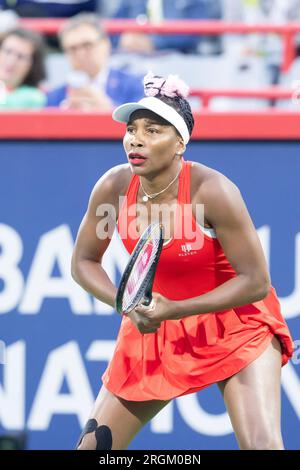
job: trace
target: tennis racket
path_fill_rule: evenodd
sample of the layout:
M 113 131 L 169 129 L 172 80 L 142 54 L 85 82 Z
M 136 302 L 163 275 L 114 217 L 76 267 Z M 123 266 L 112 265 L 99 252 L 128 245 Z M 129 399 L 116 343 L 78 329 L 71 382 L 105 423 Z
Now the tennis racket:
M 150 305 L 152 300 L 152 288 L 156 269 L 163 243 L 163 229 L 159 223 L 151 223 L 141 236 L 134 250 L 131 255 L 128 263 L 121 279 L 117 293 L 116 300 L 116 309 L 121 314 L 127 314 L 137 306 L 141 301 L 145 305 Z

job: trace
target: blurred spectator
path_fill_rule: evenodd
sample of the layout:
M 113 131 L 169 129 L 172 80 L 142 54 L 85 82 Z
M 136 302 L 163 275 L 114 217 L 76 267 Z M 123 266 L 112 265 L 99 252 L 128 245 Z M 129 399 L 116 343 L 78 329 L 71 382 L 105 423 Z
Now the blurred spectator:
M 120 0 L 119 7 L 115 13 L 113 18 L 130 18 L 142 21 L 147 19 L 152 22 L 158 22 L 163 20 L 202 19 L 220 19 L 222 15 L 220 0 Z M 156 50 L 169 49 L 174 49 L 186 53 L 220 53 L 220 37 L 210 36 L 207 37 L 194 35 L 148 35 L 128 32 L 121 35 L 119 42 L 119 48 L 128 51 L 142 53 L 150 53 Z
M 99 110 L 106 111 L 110 110 L 115 106 L 127 101 L 134 101 L 140 99 L 143 95 L 142 77 L 130 74 L 125 69 L 109 68 L 109 61 L 111 50 L 110 40 L 104 32 L 96 15 L 88 14 L 79 14 L 66 22 L 59 34 L 61 45 L 70 62 L 73 72 L 65 84 L 49 92 L 47 106 L 60 106 L 66 109 Z
M 24 108 L 40 108 L 44 106 L 45 102 L 45 95 L 38 87 L 41 81 L 45 78 L 44 57 L 44 45 L 42 37 L 38 33 L 22 28 L 14 28 L 4 34 L 1 39 L 0 46 L 0 108 L 3 109 L 13 108 L 17 109 Z
M 43 0 L 0 0 L 0 8 L 5 9 L 11 9 L 23 17 L 70 17 L 81 12 L 94 12 L 98 10 L 98 4 L 101 0 L 55 0 L 51 1 Z

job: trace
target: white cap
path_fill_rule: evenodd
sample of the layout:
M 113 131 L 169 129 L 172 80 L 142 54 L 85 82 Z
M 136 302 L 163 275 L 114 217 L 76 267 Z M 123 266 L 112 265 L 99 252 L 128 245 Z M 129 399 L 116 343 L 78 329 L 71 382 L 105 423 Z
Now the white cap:
M 184 120 L 178 112 L 172 107 L 168 105 L 159 99 L 155 97 L 146 97 L 137 102 L 126 103 L 116 108 L 113 112 L 112 116 L 115 121 L 127 123 L 129 120 L 132 113 L 137 110 L 144 109 L 149 110 L 162 117 L 176 128 L 183 139 L 184 143 L 187 144 L 190 138 L 188 128 Z

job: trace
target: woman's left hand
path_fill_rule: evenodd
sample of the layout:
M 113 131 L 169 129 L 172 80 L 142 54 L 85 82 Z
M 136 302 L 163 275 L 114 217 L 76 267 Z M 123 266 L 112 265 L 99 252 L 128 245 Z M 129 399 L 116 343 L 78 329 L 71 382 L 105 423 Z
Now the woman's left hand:
M 153 293 L 152 299 L 152 303 L 153 307 L 151 308 L 140 303 L 134 310 L 139 314 L 147 318 L 149 324 L 153 319 L 153 322 L 168 320 L 173 320 L 181 318 L 178 312 L 178 302 L 170 300 L 158 293 Z

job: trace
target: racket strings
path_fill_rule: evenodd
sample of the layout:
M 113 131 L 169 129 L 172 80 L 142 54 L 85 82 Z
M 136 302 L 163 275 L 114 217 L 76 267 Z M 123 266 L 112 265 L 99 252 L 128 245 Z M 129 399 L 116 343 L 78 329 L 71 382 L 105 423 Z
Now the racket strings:
M 157 254 L 159 250 L 160 242 L 160 234 L 159 230 L 154 230 L 150 233 L 149 237 L 138 256 L 136 261 L 134 264 L 123 295 L 122 303 L 122 307 L 123 311 L 131 310 L 130 309 L 132 305 L 136 304 L 137 300 L 139 301 L 141 299 L 137 299 L 140 293 L 141 288 L 154 262 Z

